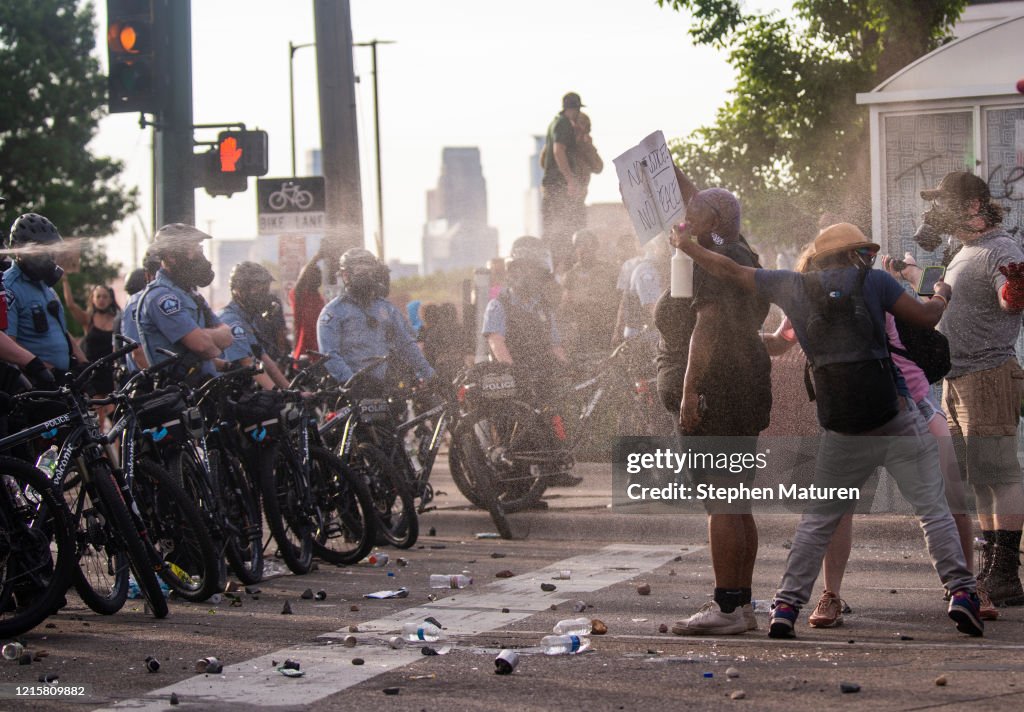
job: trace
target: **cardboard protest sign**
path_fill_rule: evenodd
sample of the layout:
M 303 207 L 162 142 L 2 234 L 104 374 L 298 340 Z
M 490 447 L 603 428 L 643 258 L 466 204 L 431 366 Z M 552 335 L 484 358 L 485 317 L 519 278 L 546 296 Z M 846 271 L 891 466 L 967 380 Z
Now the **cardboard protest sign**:
M 674 224 L 681 222 L 685 215 L 683 200 L 675 175 L 672 158 L 662 131 L 656 131 L 645 138 L 637 145 L 614 159 L 614 163 L 619 180 L 620 192 L 640 242 L 645 243 L 663 232 L 668 232 Z

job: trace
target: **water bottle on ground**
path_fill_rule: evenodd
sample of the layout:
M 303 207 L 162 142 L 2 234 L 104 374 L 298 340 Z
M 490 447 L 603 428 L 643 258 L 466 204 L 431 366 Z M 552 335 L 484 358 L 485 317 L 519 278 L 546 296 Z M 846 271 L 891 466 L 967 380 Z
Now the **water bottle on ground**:
M 434 642 L 442 639 L 445 636 L 439 627 L 429 622 L 410 623 L 404 624 L 402 630 L 402 637 L 405 641 L 412 642 Z
M 566 619 L 560 621 L 554 626 L 553 631 L 556 635 L 584 636 L 589 635 L 592 631 L 592 624 L 590 619 L 583 617 Z
M 451 575 L 447 575 L 435 574 L 430 576 L 430 582 L 429 584 L 431 588 L 442 588 L 461 589 L 473 584 L 473 579 L 465 574 Z
M 19 642 L 15 641 L 2 646 L 2 655 L 3 659 L 10 661 L 18 660 L 24 651 L 24 646 Z
M 377 567 L 382 567 L 387 565 L 389 561 L 389 554 L 382 552 L 377 552 L 368 556 L 366 561 L 370 566 Z
M 590 639 L 581 637 L 574 635 L 550 635 L 543 638 L 540 643 L 545 655 L 560 655 L 575 654 L 583 652 L 590 648 Z

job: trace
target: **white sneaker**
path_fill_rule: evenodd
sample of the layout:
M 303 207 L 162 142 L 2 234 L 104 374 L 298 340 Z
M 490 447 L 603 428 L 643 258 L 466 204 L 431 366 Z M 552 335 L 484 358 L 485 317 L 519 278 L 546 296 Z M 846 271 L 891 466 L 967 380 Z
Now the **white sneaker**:
M 746 604 L 742 606 L 742 612 L 748 631 L 758 630 L 758 624 L 752 604 Z
M 677 621 L 672 628 L 672 633 L 679 635 L 729 635 L 745 633 L 748 629 L 748 623 L 744 615 L 742 608 L 738 608 L 731 613 L 723 613 L 716 602 L 712 600 L 704 604 L 697 613 L 685 620 Z

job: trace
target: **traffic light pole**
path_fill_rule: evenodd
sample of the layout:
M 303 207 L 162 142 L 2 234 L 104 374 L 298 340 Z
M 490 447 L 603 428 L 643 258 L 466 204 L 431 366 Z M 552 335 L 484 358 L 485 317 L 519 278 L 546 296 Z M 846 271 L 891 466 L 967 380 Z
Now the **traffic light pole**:
M 193 149 L 193 119 L 191 41 L 191 2 L 181 0 L 155 0 L 155 9 L 160 20 L 157 24 L 166 34 L 160 39 L 163 70 L 161 100 L 161 108 L 156 120 L 154 147 L 156 224 L 154 230 L 165 224 L 176 222 L 195 224 L 195 211 Z
M 374 119 L 376 170 L 376 188 L 378 219 L 378 232 L 376 238 L 376 247 L 378 259 L 385 261 L 384 218 L 382 184 L 380 125 L 380 113 L 378 87 L 379 87 L 378 77 L 377 48 L 378 44 L 393 44 L 393 41 L 375 39 L 364 43 L 355 43 L 355 46 L 362 47 L 367 46 L 371 47 L 372 73 L 373 81 Z
M 362 247 L 364 243 L 353 60 L 350 4 L 348 0 L 314 0 L 315 36 L 317 55 L 321 137 L 323 156 L 323 170 L 326 186 L 326 230 L 324 246 L 331 267 L 336 266 L 339 255 L 350 247 Z M 324 281 L 333 282 L 334 274 L 327 274 Z
M 296 145 L 295 112 L 294 77 L 294 69 L 293 64 L 296 51 L 303 48 L 315 46 L 315 43 L 307 43 L 295 44 L 289 41 L 289 97 L 291 137 L 291 174 L 293 177 L 297 176 L 296 170 Z

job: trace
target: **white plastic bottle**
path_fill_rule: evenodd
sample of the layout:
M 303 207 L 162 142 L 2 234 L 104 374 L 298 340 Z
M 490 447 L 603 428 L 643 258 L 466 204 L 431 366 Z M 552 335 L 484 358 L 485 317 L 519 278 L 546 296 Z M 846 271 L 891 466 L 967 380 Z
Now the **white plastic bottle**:
M 590 619 L 583 617 L 565 619 L 560 621 L 554 626 L 553 631 L 556 635 L 565 635 L 584 636 L 589 635 L 592 631 L 592 624 Z
M 442 588 L 461 589 L 473 584 L 473 579 L 465 574 L 449 575 L 435 574 L 430 576 L 430 580 L 429 584 L 431 588 Z
M 582 638 L 575 635 L 551 635 L 543 638 L 540 643 L 544 653 L 548 655 L 558 655 L 575 654 L 583 652 L 590 648 L 590 639 L 585 637 Z
M 675 249 L 671 262 L 671 284 L 670 293 L 672 298 L 693 298 L 693 272 L 694 264 L 692 258 L 680 250 Z
M 444 635 L 440 628 L 433 624 L 428 622 L 410 623 L 404 624 L 402 630 L 402 639 L 409 642 L 434 642 L 442 639 Z
M 51 445 L 48 449 L 41 454 L 37 460 L 36 467 L 45 474 L 48 478 L 52 478 L 55 472 L 59 454 L 59 450 L 55 445 Z
M 389 561 L 389 555 L 384 552 L 375 552 L 367 557 L 366 561 L 370 566 L 377 567 L 382 567 L 387 565 Z

